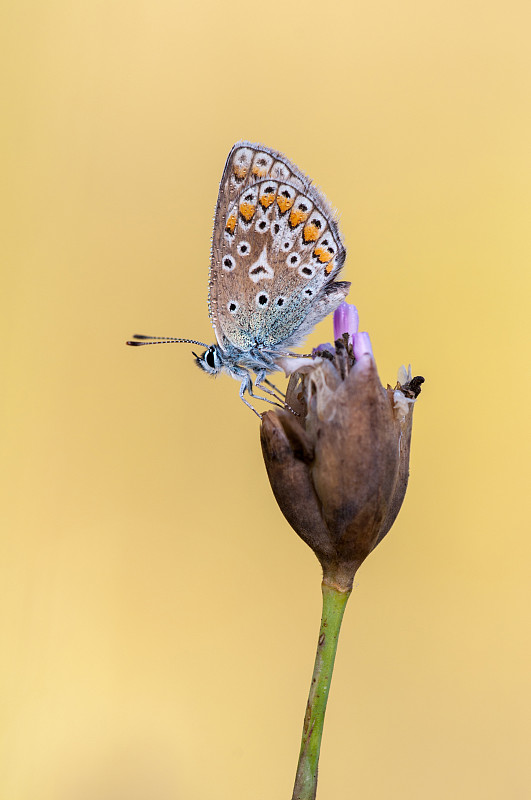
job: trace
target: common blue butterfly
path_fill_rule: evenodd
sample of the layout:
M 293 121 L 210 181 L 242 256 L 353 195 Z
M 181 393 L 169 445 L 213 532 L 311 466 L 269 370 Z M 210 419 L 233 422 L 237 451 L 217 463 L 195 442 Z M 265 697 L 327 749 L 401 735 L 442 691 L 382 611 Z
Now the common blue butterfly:
M 323 195 L 299 169 L 282 154 L 262 145 L 240 141 L 231 148 L 221 179 L 213 229 L 208 301 L 209 314 L 217 342 L 209 346 L 195 340 L 137 335 L 126 344 L 137 345 L 172 343 L 192 343 L 207 348 L 201 355 L 194 354 L 197 365 L 212 376 L 224 371 L 240 382 L 240 396 L 244 403 L 260 416 L 244 395 L 276 404 L 282 395 L 265 376 L 282 369 L 278 362 L 285 357 L 298 356 L 289 348 L 300 345 L 316 324 L 337 308 L 347 295 L 351 283 L 336 280 L 345 260 L 346 253 L 334 213 Z M 276 399 L 255 394 L 257 388 Z

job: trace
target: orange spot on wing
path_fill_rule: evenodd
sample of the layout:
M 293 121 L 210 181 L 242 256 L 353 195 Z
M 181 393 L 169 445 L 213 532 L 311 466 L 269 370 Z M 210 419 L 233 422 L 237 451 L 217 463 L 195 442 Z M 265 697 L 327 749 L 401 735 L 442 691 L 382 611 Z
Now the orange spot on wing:
M 310 223 L 305 226 L 303 232 L 303 239 L 305 243 L 316 241 L 319 237 L 319 229 L 314 225 Z
M 320 262 L 324 264 L 329 262 L 331 260 L 332 256 L 327 250 L 321 247 L 316 247 L 312 255 L 316 256 Z
M 309 212 L 304 212 L 299 209 L 293 209 L 290 214 L 289 220 L 291 227 L 296 227 L 307 219 L 309 215 Z
M 233 168 L 234 175 L 235 175 L 238 180 L 243 180 L 246 176 L 248 171 L 247 167 L 236 164 L 235 164 Z
M 259 166 L 255 164 L 252 169 L 252 174 L 259 177 L 265 177 L 267 173 L 267 169 L 264 167 Z
M 334 263 L 332 259 L 327 265 L 325 268 L 325 274 L 328 275 L 331 273 L 334 267 Z
M 242 202 L 239 207 L 239 210 L 242 217 L 248 222 L 251 220 L 254 215 L 256 210 L 256 206 L 246 202 Z
M 277 200 L 278 205 L 281 212 L 283 214 L 292 207 L 294 202 L 294 198 L 286 197 L 282 195 L 278 195 Z
M 275 194 L 273 193 L 268 193 L 263 195 L 262 195 L 259 202 L 264 209 L 267 209 L 274 202 L 275 198 Z
M 225 230 L 231 234 L 233 234 L 235 229 L 236 223 L 236 214 L 232 213 L 227 221 Z

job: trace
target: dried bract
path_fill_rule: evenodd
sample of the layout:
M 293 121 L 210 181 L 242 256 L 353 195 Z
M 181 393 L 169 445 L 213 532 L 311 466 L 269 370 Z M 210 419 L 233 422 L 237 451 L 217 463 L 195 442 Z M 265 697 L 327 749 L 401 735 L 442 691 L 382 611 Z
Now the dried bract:
M 281 409 L 265 413 L 262 420 L 261 435 L 263 454 L 269 479 L 276 499 L 285 517 L 300 537 L 313 549 L 323 568 L 324 582 L 343 591 L 350 591 L 357 568 L 389 531 L 401 507 L 407 488 L 413 407 L 424 378 L 413 378 L 403 367 L 396 388 L 381 386 L 367 334 L 349 335 L 348 331 L 335 343 L 335 352 L 321 348 L 316 357 L 291 376 L 285 402 L 292 411 Z

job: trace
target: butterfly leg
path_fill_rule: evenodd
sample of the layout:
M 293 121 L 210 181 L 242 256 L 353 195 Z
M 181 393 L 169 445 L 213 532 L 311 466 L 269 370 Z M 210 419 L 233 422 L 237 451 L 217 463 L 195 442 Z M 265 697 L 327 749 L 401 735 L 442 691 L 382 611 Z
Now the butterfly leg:
M 285 395 L 278 390 L 265 376 L 266 374 L 265 370 L 262 370 L 256 373 L 255 387 L 268 394 L 274 397 L 276 401 L 284 405 L 284 401 Z M 268 384 L 268 386 L 273 388 L 268 388 L 263 384 Z
M 261 414 L 250 404 L 244 396 L 246 391 L 252 399 L 253 398 L 259 399 L 277 406 L 281 405 L 277 402 L 253 393 L 253 384 L 250 375 L 247 373 L 242 377 L 239 394 L 241 399 L 255 414 L 261 418 Z
M 242 391 L 242 389 L 240 389 L 240 393 L 239 393 L 241 399 L 247 407 L 249 407 L 261 420 L 261 414 L 248 402 L 244 396 L 245 386 Z
M 265 378 L 265 372 L 261 371 L 256 374 L 255 387 L 260 389 L 276 398 L 276 400 L 280 400 L 280 403 L 268 400 L 267 398 L 260 398 L 267 402 L 270 402 L 282 408 L 284 408 L 292 412 L 298 417 L 298 413 L 293 410 L 285 401 L 285 396 L 274 384 Z M 274 392 L 264 386 L 265 382 L 275 390 Z M 279 393 L 275 394 L 275 392 Z
M 265 383 L 273 389 L 277 394 L 283 401 L 285 398 L 285 393 L 283 392 L 270 381 L 266 378 L 265 377 L 263 383 Z

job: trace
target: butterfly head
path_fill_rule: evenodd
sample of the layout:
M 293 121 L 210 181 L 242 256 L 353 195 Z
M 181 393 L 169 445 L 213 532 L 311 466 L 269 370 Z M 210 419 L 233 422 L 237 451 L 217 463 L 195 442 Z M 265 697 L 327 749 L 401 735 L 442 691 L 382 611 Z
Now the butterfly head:
M 209 374 L 216 375 L 223 369 L 223 359 L 219 347 L 216 345 L 212 345 L 199 355 L 194 353 L 196 365 Z

